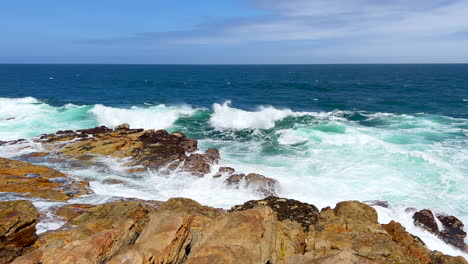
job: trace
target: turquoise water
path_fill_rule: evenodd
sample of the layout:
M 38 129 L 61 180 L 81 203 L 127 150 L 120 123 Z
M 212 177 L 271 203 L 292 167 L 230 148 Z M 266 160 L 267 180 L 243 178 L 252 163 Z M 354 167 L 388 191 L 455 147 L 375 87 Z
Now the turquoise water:
M 162 129 L 183 132 L 199 141 L 201 149 L 219 148 L 223 159 L 221 165 L 231 166 L 242 172 L 257 172 L 279 180 L 281 196 L 298 199 L 322 207 L 344 200 L 385 200 L 390 202 L 391 209 L 378 209 L 383 221 L 394 219 L 404 223 L 409 230 L 422 237 L 433 248 L 452 253 L 422 231 L 414 229 L 404 209 L 408 207 L 425 208 L 454 215 L 468 224 L 468 65 L 442 65 L 316 66 L 118 66 L 2 65 L 0 72 L 0 140 L 30 138 L 59 130 L 87 128 L 102 125 L 113 127 L 128 122 L 133 128 Z M 223 185 L 221 180 L 208 177 L 201 179 L 184 175 L 161 176 L 154 171 L 131 177 L 118 168 L 118 161 L 107 161 L 109 169 L 95 168 L 80 169 L 58 167 L 79 178 L 90 180 L 93 188 L 98 195 L 115 195 L 161 200 L 176 196 L 185 196 L 213 206 L 228 207 L 260 196 L 248 189 L 232 190 Z M 125 186 L 103 184 L 109 178 L 126 179 L 130 183 Z M 5 146 L 0 148 L 0 156 L 16 157 L 20 154 Z

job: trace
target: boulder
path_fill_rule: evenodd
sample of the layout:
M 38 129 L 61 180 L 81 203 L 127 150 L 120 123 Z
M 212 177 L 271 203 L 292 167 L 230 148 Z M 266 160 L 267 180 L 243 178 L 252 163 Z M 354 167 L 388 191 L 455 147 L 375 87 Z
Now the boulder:
M 278 187 L 279 186 L 278 182 L 274 179 L 266 177 L 262 175 L 254 173 L 251 173 L 247 175 L 240 173 L 231 174 L 225 181 L 225 184 L 237 188 L 241 186 L 248 188 L 250 188 L 266 197 L 271 196 L 276 196 Z
M 30 201 L 16 200 L 18 201 L 12 201 L 0 202 L 0 263 L 8 263 L 28 249 L 37 239 L 36 232 L 36 225 L 39 220 L 39 213 Z
M 443 214 L 436 214 L 434 215 L 432 211 L 426 209 L 415 212 L 413 216 L 414 224 L 433 234 L 437 236 L 445 242 L 465 252 L 468 252 L 468 245 L 465 244 L 466 233 L 463 228 L 464 228 L 464 224 L 456 217 Z M 437 225 L 436 218 L 440 221 L 442 225 L 442 229 Z
M 127 123 L 123 123 L 125 124 L 118 125 L 117 128 L 116 126 L 114 130 L 117 131 L 126 131 L 130 129 L 130 125 Z
M 439 236 L 447 243 L 452 245 L 468 253 L 468 247 L 465 242 L 466 234 L 464 230 L 464 225 L 457 217 L 441 214 L 437 214 L 436 216 L 438 220 L 443 224 L 444 229 L 439 232 Z

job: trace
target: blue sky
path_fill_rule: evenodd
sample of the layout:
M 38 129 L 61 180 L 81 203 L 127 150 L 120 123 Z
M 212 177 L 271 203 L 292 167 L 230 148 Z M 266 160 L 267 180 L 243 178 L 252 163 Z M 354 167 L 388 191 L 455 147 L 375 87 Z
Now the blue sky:
M 468 0 L 249 0 L 188 1 L 148 0 L 85 0 L 75 1 L 53 0 L 20 0 L 8 1 L 0 1 L 0 63 L 186 63 L 193 64 L 330 63 L 385 63 L 468 62 Z

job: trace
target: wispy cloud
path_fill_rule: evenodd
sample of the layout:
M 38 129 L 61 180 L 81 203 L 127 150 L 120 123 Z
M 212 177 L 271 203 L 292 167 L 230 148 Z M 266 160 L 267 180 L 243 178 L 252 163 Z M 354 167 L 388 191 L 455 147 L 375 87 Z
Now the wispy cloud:
M 441 0 L 431 2 L 427 1 L 353 0 L 290 0 L 286 1 L 268 0 L 258 0 L 250 3 L 253 7 L 268 10 L 271 14 L 263 17 L 251 17 L 209 22 L 198 26 L 196 30 L 165 32 L 150 32 L 106 40 L 113 42 L 134 42 L 144 44 L 153 44 L 158 42 L 178 44 L 215 44 L 261 42 L 300 40 L 318 40 L 356 38 L 363 38 L 374 39 L 383 37 L 397 39 L 413 39 L 440 38 L 462 32 L 468 31 L 468 0 L 453 1 Z

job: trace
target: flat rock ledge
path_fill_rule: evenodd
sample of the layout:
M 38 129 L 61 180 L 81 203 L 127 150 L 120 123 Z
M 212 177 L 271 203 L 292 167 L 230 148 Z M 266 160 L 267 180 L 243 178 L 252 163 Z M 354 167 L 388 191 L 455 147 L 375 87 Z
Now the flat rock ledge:
M 399 223 L 392 222 L 382 225 L 377 222 L 377 213 L 371 206 L 355 201 L 340 202 L 333 208 L 328 207 L 319 211 L 315 206 L 284 198 L 269 197 L 263 200 L 253 201 L 225 210 L 204 206 L 192 200 L 183 198 L 173 198 L 164 203 L 145 201 L 119 201 L 98 205 L 78 205 L 67 215 L 68 223 L 60 229 L 43 233 L 37 239 L 30 233 L 37 221 L 37 212 L 28 203 L 28 210 L 10 210 L 12 202 L 0 202 L 0 230 L 9 230 L 7 238 L 0 232 L 0 245 L 11 244 L 22 230 L 12 230 L 9 226 L 21 226 L 20 222 L 27 222 L 26 243 L 17 245 L 24 246 L 1 263 L 29 264 L 70 263 L 110 264 L 183 263 L 279 263 L 283 264 L 370 263 L 442 263 L 449 264 L 468 263 L 461 257 L 452 257 L 427 249 L 420 239 L 409 234 Z M 19 216 L 24 213 L 31 215 L 23 220 Z M 70 212 L 70 208 L 64 210 Z

